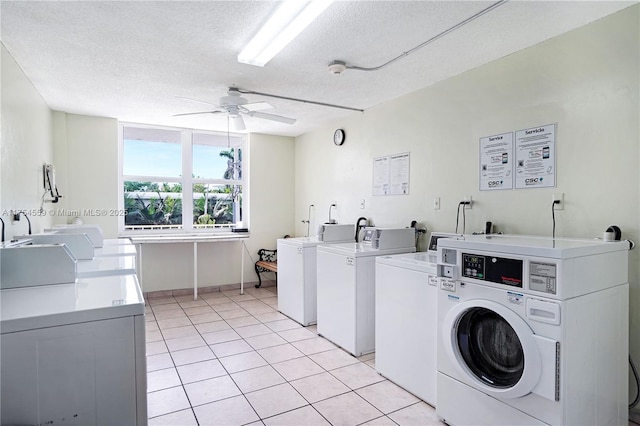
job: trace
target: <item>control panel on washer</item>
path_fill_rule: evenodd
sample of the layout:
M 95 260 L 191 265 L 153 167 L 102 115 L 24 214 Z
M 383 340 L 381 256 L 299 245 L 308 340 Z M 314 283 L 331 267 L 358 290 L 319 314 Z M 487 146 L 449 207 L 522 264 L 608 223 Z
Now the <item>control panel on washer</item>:
M 524 259 L 504 257 L 485 253 L 465 252 L 458 253 L 456 249 L 440 249 L 440 261 L 438 265 L 438 276 L 455 280 L 463 278 L 467 278 L 524 289 L 524 283 L 528 281 L 529 290 L 550 294 L 557 294 L 557 264 L 531 260 L 525 261 Z

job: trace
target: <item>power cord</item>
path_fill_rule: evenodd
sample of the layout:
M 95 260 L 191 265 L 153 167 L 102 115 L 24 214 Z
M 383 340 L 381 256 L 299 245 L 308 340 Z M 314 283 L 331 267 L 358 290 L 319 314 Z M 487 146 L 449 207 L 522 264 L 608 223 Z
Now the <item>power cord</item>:
M 640 380 L 635 366 L 631 357 L 631 355 L 629 355 L 629 361 L 635 380 L 637 392 L 636 396 L 633 402 L 629 404 L 629 409 L 633 409 L 640 401 Z
M 31 235 L 32 233 L 32 229 L 30 220 L 28 216 L 24 211 L 20 211 L 19 213 L 18 211 L 18 217 L 21 213 L 25 217 L 28 223 L 28 234 Z
M 555 231 L 556 227 L 555 214 L 555 206 L 556 204 L 560 204 L 560 200 L 554 200 L 552 204 L 551 210 L 552 212 L 552 220 L 553 224 L 552 233 L 552 238 L 556 239 L 555 238 Z
M 457 235 L 458 231 L 459 224 L 460 208 L 462 206 L 469 205 L 472 203 L 469 201 L 461 201 L 458 205 L 457 211 L 455 232 Z M 465 232 L 466 226 L 466 219 L 464 206 L 462 210 L 463 223 L 462 234 L 466 233 Z

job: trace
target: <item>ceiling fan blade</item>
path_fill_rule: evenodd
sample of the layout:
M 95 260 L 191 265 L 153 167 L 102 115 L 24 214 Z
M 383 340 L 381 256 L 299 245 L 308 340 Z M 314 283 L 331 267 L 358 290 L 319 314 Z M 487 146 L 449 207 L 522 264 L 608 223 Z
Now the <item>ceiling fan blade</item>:
M 176 96 L 176 98 L 181 99 L 187 100 L 204 104 L 217 107 L 217 108 L 221 108 L 218 105 L 213 103 L 199 100 L 191 98 Z
M 256 102 L 244 104 L 241 106 L 248 111 L 259 111 L 267 109 L 274 109 L 273 105 L 272 105 L 267 102 L 264 101 L 260 102 Z
M 198 112 L 184 113 L 176 114 L 172 115 L 175 117 L 180 116 L 194 115 L 205 114 L 211 114 L 222 113 L 226 111 L 213 110 L 215 111 L 206 111 Z
M 251 111 L 247 113 L 249 116 L 254 117 L 266 119 L 283 123 L 288 124 L 294 124 L 297 120 L 290 118 L 261 112 L 257 111 Z

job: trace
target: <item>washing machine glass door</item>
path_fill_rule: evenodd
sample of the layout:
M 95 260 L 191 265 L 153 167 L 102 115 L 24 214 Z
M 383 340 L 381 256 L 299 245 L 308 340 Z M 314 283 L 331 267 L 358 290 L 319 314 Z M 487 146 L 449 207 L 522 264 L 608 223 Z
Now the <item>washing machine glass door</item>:
M 524 354 L 521 342 L 514 330 L 505 319 L 493 311 L 482 307 L 475 307 L 466 311 L 460 318 L 456 332 L 457 345 L 464 362 L 476 377 L 490 386 L 501 388 L 511 387 L 518 383 L 524 371 Z
M 514 398 L 522 396 L 532 391 L 541 379 L 541 356 L 534 338 L 534 332 L 520 316 L 503 305 L 489 300 L 477 299 L 463 302 L 455 306 L 448 312 L 442 325 L 443 344 L 461 375 L 461 379 L 466 383 L 490 395 L 501 398 Z

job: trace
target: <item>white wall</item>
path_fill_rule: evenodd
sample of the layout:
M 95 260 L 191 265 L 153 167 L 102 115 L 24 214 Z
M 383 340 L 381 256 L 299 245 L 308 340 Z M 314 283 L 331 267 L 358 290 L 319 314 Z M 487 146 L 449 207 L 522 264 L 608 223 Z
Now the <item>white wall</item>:
M 101 225 L 105 238 L 117 238 L 117 216 L 109 215 L 110 211 L 117 210 L 118 170 L 118 123 L 117 119 L 54 112 L 53 126 L 54 142 L 54 158 L 57 165 L 57 178 L 59 190 L 65 195 L 55 208 L 61 210 L 55 217 L 55 223 L 71 223 L 75 216 L 79 217 L 84 223 Z M 102 215 L 102 211 L 106 211 L 108 216 Z
M 34 234 L 51 225 L 52 219 L 49 215 L 39 216 L 31 214 L 39 212 L 42 196 L 44 191 L 42 165 L 53 161 L 51 127 L 52 117 L 51 110 L 2 43 L 1 48 L 1 86 L 2 90 L 1 103 L 0 176 L 0 214 L 5 224 L 5 239 L 10 240 L 13 235 L 28 234 L 28 224 L 24 217 L 13 223 L 9 210 L 25 210 L 29 214 Z
M 296 219 L 305 219 L 309 203 L 320 207 L 321 220 L 325 220 L 327 207 L 335 199 L 338 203 L 338 221 L 353 223 L 360 216 L 368 216 L 377 226 L 408 226 L 413 218 L 433 230 L 454 232 L 457 204 L 466 195 L 472 195 L 475 202 L 472 210 L 466 212 L 467 232 L 481 231 L 485 221 L 491 220 L 501 232 L 551 236 L 552 229 L 551 210 L 552 193 L 565 193 L 565 209 L 556 213 L 556 236 L 597 237 L 611 224 L 620 225 L 624 236 L 640 243 L 639 129 L 640 125 L 640 60 L 639 9 L 638 5 L 541 44 L 374 108 L 296 139 Z M 479 192 L 478 165 L 479 138 L 550 123 L 557 123 L 557 188 Z M 410 196 L 372 196 L 372 157 L 402 152 L 411 152 Z M 630 252 L 630 275 L 631 345 L 634 358 L 640 365 L 640 248 Z M 341 148 L 331 142 L 333 130 L 339 127 L 346 129 L 347 139 Z M 303 235 L 307 227 L 296 221 L 296 234 Z M 433 199 L 441 196 L 441 210 L 433 210 Z M 359 209 L 360 199 L 365 199 L 366 209 Z

